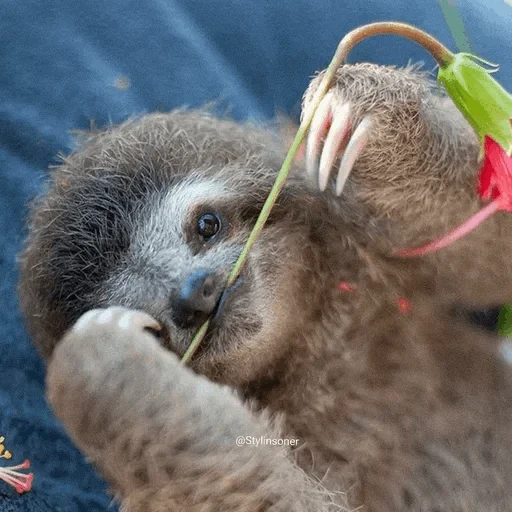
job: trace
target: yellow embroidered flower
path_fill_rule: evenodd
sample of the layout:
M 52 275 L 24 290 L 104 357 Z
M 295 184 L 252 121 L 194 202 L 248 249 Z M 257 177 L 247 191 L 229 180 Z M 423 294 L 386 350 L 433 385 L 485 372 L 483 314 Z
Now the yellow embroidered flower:
M 2 444 L 5 440 L 4 436 L 0 437 L 0 458 L 9 459 L 13 456 L 12 455 L 8 450 L 5 450 L 5 446 Z

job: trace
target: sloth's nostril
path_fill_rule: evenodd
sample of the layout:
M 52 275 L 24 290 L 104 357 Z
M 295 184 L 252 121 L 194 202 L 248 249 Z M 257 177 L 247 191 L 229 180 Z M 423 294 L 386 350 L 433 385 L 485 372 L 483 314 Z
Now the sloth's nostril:
M 213 291 L 213 286 L 208 284 L 205 284 L 202 290 L 202 293 L 204 297 L 208 297 L 212 295 Z

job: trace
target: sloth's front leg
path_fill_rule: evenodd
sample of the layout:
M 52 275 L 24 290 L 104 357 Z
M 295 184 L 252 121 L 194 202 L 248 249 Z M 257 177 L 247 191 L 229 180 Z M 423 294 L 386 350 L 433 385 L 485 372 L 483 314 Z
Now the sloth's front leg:
M 312 483 L 294 465 L 285 450 L 277 446 L 246 444 L 237 447 L 237 439 L 277 437 L 277 433 L 266 418 L 254 415 L 229 389 L 213 383 L 182 366 L 174 355 L 163 349 L 147 328 L 157 328 L 158 324 L 145 313 L 115 307 L 102 310 L 93 310 L 83 315 L 58 345 L 48 368 L 47 387 L 49 401 L 80 449 L 99 467 L 128 511 L 154 512 L 165 511 L 215 512 L 246 511 L 327 511 L 335 506 L 328 493 Z
M 419 246 L 445 235 L 483 207 L 475 189 L 479 168 L 479 143 L 472 129 L 448 97 L 440 95 L 426 73 L 410 68 L 399 69 L 364 63 L 343 66 L 338 70 L 333 85 L 316 110 L 306 143 L 306 170 L 315 187 L 332 191 L 350 204 L 357 204 L 378 228 L 371 237 L 385 253 Z M 491 306 L 512 300 L 512 238 L 506 235 L 512 228 L 512 216 L 507 213 L 498 213 L 464 238 L 437 253 L 422 257 L 425 264 L 434 263 L 436 269 L 436 293 L 459 302 L 480 306 Z M 304 97 L 303 112 L 308 114 L 316 90 L 323 76 L 319 74 L 311 83 Z

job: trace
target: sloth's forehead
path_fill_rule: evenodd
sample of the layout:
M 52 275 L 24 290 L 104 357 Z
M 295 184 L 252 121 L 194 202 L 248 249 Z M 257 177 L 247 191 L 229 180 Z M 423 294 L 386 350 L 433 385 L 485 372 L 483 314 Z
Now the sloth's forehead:
M 212 180 L 205 180 L 199 181 L 192 178 L 181 182 L 165 193 L 158 208 L 167 210 L 171 215 L 173 214 L 179 217 L 186 213 L 199 204 L 213 202 L 220 199 L 229 200 L 229 197 L 235 194 L 231 191 L 226 184 L 220 181 Z

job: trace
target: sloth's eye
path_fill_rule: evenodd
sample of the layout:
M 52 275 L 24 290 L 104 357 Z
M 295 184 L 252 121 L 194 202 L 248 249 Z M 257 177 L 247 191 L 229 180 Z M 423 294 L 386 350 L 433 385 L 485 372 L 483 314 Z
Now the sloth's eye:
M 221 223 L 220 219 L 217 215 L 210 213 L 204 213 L 199 219 L 197 225 L 197 230 L 199 234 L 204 240 L 208 240 L 218 233 L 221 227 Z

